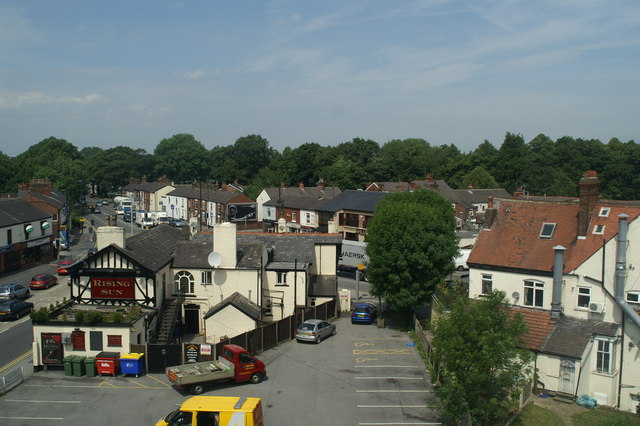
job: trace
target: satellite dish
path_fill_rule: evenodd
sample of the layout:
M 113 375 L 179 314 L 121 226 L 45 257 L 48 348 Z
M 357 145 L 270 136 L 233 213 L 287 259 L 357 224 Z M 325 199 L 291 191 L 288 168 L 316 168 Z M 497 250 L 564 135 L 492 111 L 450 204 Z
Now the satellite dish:
M 517 299 L 519 299 L 520 295 L 518 292 L 513 292 L 512 294 L 512 298 Z
M 208 261 L 209 265 L 215 268 L 219 266 L 220 265 L 222 261 L 222 257 L 220 253 L 213 251 L 208 256 Z

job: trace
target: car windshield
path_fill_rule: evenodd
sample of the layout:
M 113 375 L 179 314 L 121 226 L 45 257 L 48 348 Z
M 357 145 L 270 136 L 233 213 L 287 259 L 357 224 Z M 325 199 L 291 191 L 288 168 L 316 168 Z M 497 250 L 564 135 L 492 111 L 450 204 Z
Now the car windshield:
M 367 306 L 360 306 L 355 308 L 354 312 L 359 313 L 367 313 L 369 311 L 369 307 Z
M 304 323 L 300 325 L 299 329 L 302 330 L 314 330 L 315 326 L 316 325 L 308 323 Z

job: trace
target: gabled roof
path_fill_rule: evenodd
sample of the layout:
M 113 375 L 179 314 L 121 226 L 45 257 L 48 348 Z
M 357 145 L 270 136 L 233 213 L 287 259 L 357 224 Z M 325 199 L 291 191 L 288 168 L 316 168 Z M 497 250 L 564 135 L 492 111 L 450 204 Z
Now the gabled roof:
M 175 249 L 175 254 L 172 266 L 173 268 L 194 269 L 212 269 L 208 262 L 208 256 L 213 250 L 210 234 L 207 241 L 186 241 L 177 243 Z M 263 250 L 265 249 L 264 243 L 258 242 L 245 242 L 239 241 L 237 245 L 237 269 L 258 269 L 261 264 Z
M 157 191 L 170 185 L 166 183 L 158 182 L 142 182 L 138 183 L 131 183 L 122 188 L 123 190 L 132 191 L 141 191 L 146 192 L 153 193 Z
M 314 210 L 325 202 L 325 200 L 321 200 L 310 197 L 302 196 L 284 196 L 286 197 L 275 198 L 271 199 L 263 204 L 265 206 L 275 206 L 279 207 L 281 206 L 285 208 L 307 210 Z
M 233 294 L 214 306 L 204 315 L 204 319 L 207 319 L 228 306 L 232 306 L 234 307 L 249 317 L 254 320 L 259 320 L 261 311 L 260 307 L 253 303 L 249 299 L 237 292 L 234 292 Z
M 39 199 L 48 204 L 57 208 L 57 209 L 61 209 L 65 206 L 66 198 L 63 194 L 56 190 L 52 190 L 50 196 L 43 193 L 37 192 L 33 192 L 26 195 L 25 194 L 25 198 L 30 196 Z
M 182 185 L 166 194 L 169 196 L 181 197 L 191 199 L 201 199 L 217 203 L 224 204 L 232 202 L 245 203 L 255 202 L 242 193 L 225 191 L 220 191 L 204 188 L 200 189 L 191 185 Z
M 502 189 L 481 189 L 469 188 L 467 189 L 460 189 L 454 190 L 460 199 L 469 204 L 487 204 L 489 196 L 496 198 L 509 199 L 514 198 L 506 190 Z
M 156 272 L 173 260 L 173 253 L 177 243 L 188 239 L 188 230 L 181 229 L 169 226 L 158 226 L 132 236 L 126 239 L 124 252 L 140 262 L 149 269 Z
M 331 199 L 339 195 L 342 191 L 337 187 L 306 187 L 286 187 L 264 188 L 264 190 L 271 200 L 276 199 L 279 197 L 296 197 L 300 196 L 313 198 L 319 200 L 324 200 Z
M 405 182 L 373 182 L 368 185 L 365 191 L 374 192 L 378 191 L 379 192 L 393 192 L 410 191 L 411 189 L 409 183 Z
M 556 324 L 551 319 L 551 315 L 549 311 L 545 311 L 519 307 L 511 307 L 512 312 L 522 315 L 528 326 L 528 329 L 524 336 L 524 342 L 526 347 L 535 351 L 540 351 L 544 343 L 547 339 Z
M 50 214 L 42 210 L 22 199 L 10 198 L 12 199 L 0 199 L 0 227 L 5 227 L 32 221 L 45 220 L 51 218 Z
M 346 190 L 334 198 L 318 206 L 316 210 L 334 213 L 341 210 L 345 210 L 361 212 L 373 213 L 381 200 L 389 194 L 385 192 L 373 192 L 357 190 Z
M 627 202 L 604 200 L 599 201 L 590 215 L 588 231 L 586 236 L 578 238 L 578 214 L 580 206 L 578 198 L 560 198 L 533 197 L 528 199 L 505 200 L 501 199 L 496 200 L 496 215 L 491 225 L 480 232 L 475 246 L 467 263 L 480 267 L 512 268 L 551 274 L 554 254 L 553 247 L 559 245 L 566 248 L 564 259 L 564 273 L 573 271 L 599 250 L 605 242 L 610 241 L 618 232 L 618 214 L 628 214 L 630 223 L 640 215 L 640 205 L 636 202 Z M 551 238 L 540 238 L 542 227 L 546 223 L 555 225 Z M 593 234 L 595 225 L 604 226 L 602 234 Z M 602 207 L 610 209 L 607 217 L 599 216 Z

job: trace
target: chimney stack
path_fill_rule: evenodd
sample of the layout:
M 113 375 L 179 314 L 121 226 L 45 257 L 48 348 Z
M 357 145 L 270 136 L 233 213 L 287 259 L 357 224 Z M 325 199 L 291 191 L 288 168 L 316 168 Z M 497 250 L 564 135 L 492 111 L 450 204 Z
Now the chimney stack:
M 578 236 L 586 236 L 587 234 L 591 218 L 599 198 L 599 189 L 600 183 L 596 171 L 590 170 L 585 172 L 579 182 L 579 201 L 578 224 Z

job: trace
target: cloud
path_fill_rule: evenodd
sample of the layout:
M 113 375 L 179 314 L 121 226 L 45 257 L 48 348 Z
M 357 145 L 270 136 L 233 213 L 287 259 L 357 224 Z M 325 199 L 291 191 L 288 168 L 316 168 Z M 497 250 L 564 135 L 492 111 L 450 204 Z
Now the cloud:
M 188 71 L 189 70 L 181 72 L 181 76 L 189 80 L 196 80 L 206 75 L 206 72 L 202 70 Z
M 81 97 L 73 96 L 53 97 L 39 91 L 35 91 L 31 92 L 26 92 L 18 94 L 0 94 L 0 108 L 5 109 L 18 109 L 26 106 L 37 105 L 68 104 L 85 105 L 96 101 L 102 99 L 102 96 L 95 94 L 89 94 Z

